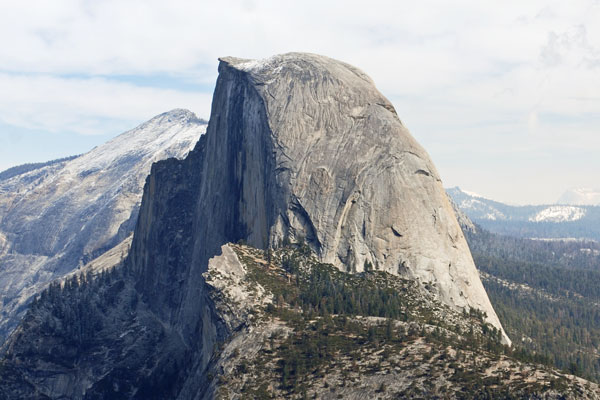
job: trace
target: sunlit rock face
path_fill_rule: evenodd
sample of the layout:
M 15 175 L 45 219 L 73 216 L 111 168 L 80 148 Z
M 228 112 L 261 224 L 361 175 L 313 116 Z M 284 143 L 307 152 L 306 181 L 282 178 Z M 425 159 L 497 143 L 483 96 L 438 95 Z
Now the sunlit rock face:
M 468 248 L 434 166 L 427 154 L 404 127 L 392 105 L 376 88 L 372 80 L 357 68 L 329 58 L 312 54 L 290 53 L 259 61 L 230 58 L 221 58 L 219 83 L 215 92 L 212 117 L 207 136 L 208 153 L 206 182 L 226 184 L 237 196 L 229 211 L 242 235 L 249 243 L 261 247 L 289 238 L 304 237 L 322 260 L 349 271 L 361 271 L 367 262 L 379 269 L 433 283 L 443 301 L 456 307 L 475 307 L 486 312 L 490 323 L 501 327 L 480 280 Z M 222 196 L 224 191 L 216 188 L 211 190 Z M 223 221 L 221 230 L 232 224 Z

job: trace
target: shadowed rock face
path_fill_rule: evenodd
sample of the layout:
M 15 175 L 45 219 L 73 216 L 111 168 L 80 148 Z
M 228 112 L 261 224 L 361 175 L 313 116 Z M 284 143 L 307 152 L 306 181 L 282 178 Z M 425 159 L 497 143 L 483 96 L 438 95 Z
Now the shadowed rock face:
M 455 307 L 474 307 L 485 311 L 492 325 L 501 327 L 482 285 L 460 228 L 441 184 L 439 176 L 428 155 L 404 127 L 390 102 L 378 92 L 370 78 L 354 67 L 319 55 L 291 53 L 259 61 L 245 60 L 228 57 L 221 60 L 210 125 L 208 130 L 206 173 L 203 209 L 208 209 L 205 221 L 210 221 L 212 244 L 202 241 L 211 252 L 227 240 L 243 238 L 259 248 L 289 238 L 305 237 L 322 261 L 332 263 L 344 270 L 361 271 L 367 261 L 379 269 L 434 283 L 442 300 Z M 220 204 L 228 204 L 226 215 Z

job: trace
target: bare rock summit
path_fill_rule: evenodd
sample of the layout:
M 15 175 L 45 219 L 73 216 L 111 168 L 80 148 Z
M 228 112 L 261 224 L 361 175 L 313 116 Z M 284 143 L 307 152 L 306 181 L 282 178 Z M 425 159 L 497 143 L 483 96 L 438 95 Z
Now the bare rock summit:
M 433 284 L 442 301 L 456 308 L 476 308 L 486 312 L 490 324 L 503 329 L 489 301 L 452 208 L 443 189 L 439 175 L 425 150 L 418 144 L 401 121 L 391 103 L 380 93 L 367 75 L 351 65 L 322 56 L 303 53 L 289 53 L 258 61 L 226 57 L 221 59 L 208 138 L 225 143 L 238 139 L 254 144 L 245 146 L 239 158 L 238 180 L 243 201 L 238 203 L 237 210 L 247 228 L 249 242 L 260 247 L 291 237 L 304 237 L 324 262 L 332 263 L 342 270 L 362 271 L 365 265 Z M 275 185 L 264 184 L 260 187 L 272 193 L 266 194 L 257 189 L 256 168 L 242 168 L 253 163 L 272 175 Z M 261 144 L 269 147 L 262 153 L 255 147 Z

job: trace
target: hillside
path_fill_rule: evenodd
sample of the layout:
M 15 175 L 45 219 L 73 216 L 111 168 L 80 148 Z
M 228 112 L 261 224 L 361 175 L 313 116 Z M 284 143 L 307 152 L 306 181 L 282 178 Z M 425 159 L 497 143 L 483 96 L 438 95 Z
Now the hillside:
M 0 181 L 7 180 L 16 176 L 24 174 L 31 171 L 55 164 L 67 162 L 72 160 L 78 157 L 78 156 L 72 156 L 39 163 L 29 163 L 16 166 L 12 167 L 0 172 Z
M 590 399 L 600 398 L 600 391 L 597 385 L 531 362 L 536 357 L 520 352 L 516 353 L 501 344 L 499 331 L 484 321 L 484 314 L 477 310 L 457 312 L 439 302 L 432 287 L 369 268 L 361 274 L 348 274 L 318 260 L 305 243 L 298 243 L 265 252 L 245 245 L 224 244 L 221 255 L 212 258 L 204 275 L 218 332 L 228 332 L 216 342 L 207 359 L 208 370 L 200 376 L 187 378 L 202 382 L 199 392 L 191 391 L 194 386 L 178 379 L 180 368 L 188 368 L 184 357 L 162 365 L 161 371 L 174 379 L 156 381 L 151 369 L 142 367 L 156 361 L 153 357 L 143 358 L 145 348 L 156 346 L 156 339 L 175 345 L 177 340 L 170 331 L 156 324 L 141 326 L 148 317 L 147 306 L 129 284 L 132 271 L 122 264 L 94 279 L 83 273 L 61 286 L 52 286 L 40 295 L 26 316 L 23 327 L 12 338 L 0 367 L 0 395 L 4 398 L 56 398 L 61 394 L 70 398 L 200 398 L 380 398 L 489 398 Z M 106 342 L 119 331 L 118 342 Z M 80 354 L 95 354 L 90 358 L 81 358 Z M 75 372 L 78 380 L 69 379 Z
M 466 229 L 465 233 L 488 294 L 502 322 L 517 348 L 522 348 L 546 358 L 548 362 L 559 368 L 596 381 L 600 381 L 600 358 L 598 351 L 600 344 L 600 291 L 598 285 L 600 278 L 600 245 L 596 242 L 574 241 L 543 241 L 509 237 L 493 234 L 477 226 L 476 230 Z

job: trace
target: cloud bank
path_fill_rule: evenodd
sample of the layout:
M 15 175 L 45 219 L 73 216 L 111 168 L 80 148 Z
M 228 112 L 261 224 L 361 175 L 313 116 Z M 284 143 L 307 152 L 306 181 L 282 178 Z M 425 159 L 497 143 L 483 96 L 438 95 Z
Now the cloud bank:
M 3 5 L 0 24 L 0 123 L 17 129 L 92 135 L 120 132 L 156 114 L 177 107 L 188 108 L 206 118 L 210 111 L 210 98 L 216 75 L 216 58 L 225 54 L 256 59 L 288 51 L 309 51 L 344 60 L 365 70 L 375 81 L 382 93 L 392 100 L 405 124 L 432 155 L 447 186 L 457 184 L 494 198 L 516 202 L 546 202 L 554 200 L 568 186 L 594 186 L 599 168 L 600 136 L 597 132 L 600 120 L 600 25 L 600 2 L 591 0 L 559 1 L 445 2 L 352 1 L 328 2 L 225 1 L 217 2 L 178 1 L 61 1 L 13 2 Z

